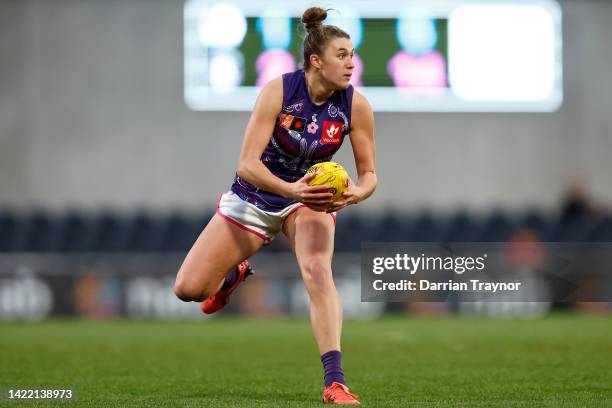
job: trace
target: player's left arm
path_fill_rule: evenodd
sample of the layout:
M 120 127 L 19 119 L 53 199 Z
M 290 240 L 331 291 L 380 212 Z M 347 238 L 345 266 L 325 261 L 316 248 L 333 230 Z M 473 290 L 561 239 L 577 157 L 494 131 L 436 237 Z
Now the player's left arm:
M 367 100 L 362 94 L 355 90 L 353 95 L 351 121 L 350 139 L 354 155 L 358 178 L 357 183 L 350 182 L 349 190 L 343 194 L 343 199 L 336 202 L 330 207 L 328 211 L 336 211 L 348 205 L 357 203 L 366 199 L 373 194 L 377 184 L 376 168 L 374 128 L 374 116 L 371 106 Z

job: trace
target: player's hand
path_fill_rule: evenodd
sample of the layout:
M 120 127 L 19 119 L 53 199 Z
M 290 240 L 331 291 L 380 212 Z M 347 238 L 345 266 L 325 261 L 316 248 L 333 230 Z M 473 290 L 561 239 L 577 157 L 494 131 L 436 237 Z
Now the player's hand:
M 360 192 L 357 186 L 353 182 L 349 177 L 349 186 L 346 192 L 343 193 L 341 199 L 334 202 L 332 204 L 326 211 L 329 213 L 338 211 L 348 205 L 355 204 L 362 200 L 359 198 L 361 197 Z
M 291 198 L 292 198 L 304 204 L 313 210 L 322 212 L 327 210 L 333 203 L 332 199 L 333 195 L 326 186 L 309 186 L 308 184 L 317 174 L 316 172 L 307 174 L 299 180 L 292 184 L 291 189 Z

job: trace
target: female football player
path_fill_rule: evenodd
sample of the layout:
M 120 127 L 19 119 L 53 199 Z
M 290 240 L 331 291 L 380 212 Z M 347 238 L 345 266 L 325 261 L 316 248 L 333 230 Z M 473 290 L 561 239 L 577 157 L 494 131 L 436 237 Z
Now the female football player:
M 341 365 L 342 306 L 332 277 L 332 263 L 336 212 L 348 205 L 363 201 L 372 194 L 376 186 L 374 128 L 373 113 L 368 101 L 349 84 L 354 67 L 352 60 L 354 50 L 349 35 L 338 27 L 322 24 L 328 11 L 313 6 L 304 12 L 302 20 L 307 32 L 304 42 L 304 69 L 277 77 L 262 88 L 246 129 L 236 176 L 230 190 L 221 196 L 216 213 L 205 228 L 187 255 L 177 275 L 175 293 L 181 300 L 201 302 L 204 313 L 214 313 L 228 303 L 230 294 L 253 272 L 246 260 L 282 231 L 288 239 L 295 254 L 310 300 L 311 325 L 320 353 L 323 366 L 325 387 L 323 397 L 324 403 L 359 404 L 358 397 L 347 389 Z M 332 195 L 325 186 L 308 186 L 315 174 L 305 174 L 311 165 L 330 160 L 347 135 L 351 140 L 358 176 L 357 183 L 350 182 L 348 190 L 339 201 L 331 201 Z

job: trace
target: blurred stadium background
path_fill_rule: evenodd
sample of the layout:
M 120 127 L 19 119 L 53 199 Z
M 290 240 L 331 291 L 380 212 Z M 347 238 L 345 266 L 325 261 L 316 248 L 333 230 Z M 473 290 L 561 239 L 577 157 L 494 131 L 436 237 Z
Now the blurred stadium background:
M 308 299 L 286 241 L 280 238 L 253 259 L 257 275 L 239 290 L 226 311 L 208 320 L 194 303 L 181 303 L 172 292 L 175 274 L 187 250 L 215 210 L 218 197 L 231 183 L 257 83 L 299 63 L 299 37 L 285 38 L 296 28 L 295 14 L 311 5 L 306 2 L 210 2 L 204 1 L 0 0 L 0 387 L 73 387 L 84 406 L 310 406 L 320 394 L 320 370 L 308 322 Z M 363 90 L 375 107 L 379 186 L 373 198 L 338 214 L 334 271 L 345 309 L 344 345 L 349 380 L 372 406 L 406 406 L 410 404 L 450 406 L 610 406 L 610 303 L 498 302 L 475 303 L 445 302 L 360 303 L 360 251 L 362 242 L 612 242 L 612 132 L 610 67 L 612 63 L 612 2 L 595 0 L 498 1 L 490 14 L 473 14 L 469 0 L 425 1 L 407 9 L 402 1 L 324 3 L 341 9 L 357 46 Z M 347 142 L 336 157 L 355 176 L 351 148 Z M 228 366 L 211 379 L 207 368 Z M 236 383 L 236 373 L 248 373 L 248 380 Z

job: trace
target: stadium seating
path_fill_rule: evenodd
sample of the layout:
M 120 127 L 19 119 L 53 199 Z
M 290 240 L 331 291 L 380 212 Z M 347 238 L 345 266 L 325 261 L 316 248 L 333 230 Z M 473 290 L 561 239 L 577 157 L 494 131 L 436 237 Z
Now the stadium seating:
M 39 210 L 25 214 L 0 209 L 0 252 L 82 253 L 87 252 L 184 252 L 188 250 L 206 223 L 212 218 L 212 213 L 194 214 L 179 212 L 156 214 L 140 211 L 128 214 L 105 211 L 95 214 L 73 211 L 58 215 Z M 612 215 L 604 215 L 594 219 L 583 216 L 555 217 L 535 211 L 529 211 L 523 214 L 508 214 L 501 211 L 493 211 L 484 215 L 472 215 L 462 210 L 453 214 L 434 214 L 428 211 L 413 213 L 403 213 L 390 211 L 380 215 L 368 215 L 351 212 L 340 214 L 337 220 L 336 241 L 336 250 L 341 252 L 361 250 L 361 242 L 500 242 L 509 240 L 518 229 L 530 229 L 543 241 L 564 242 L 612 242 Z M 288 244 L 284 241 L 273 244 L 268 250 L 275 252 L 289 250 Z

